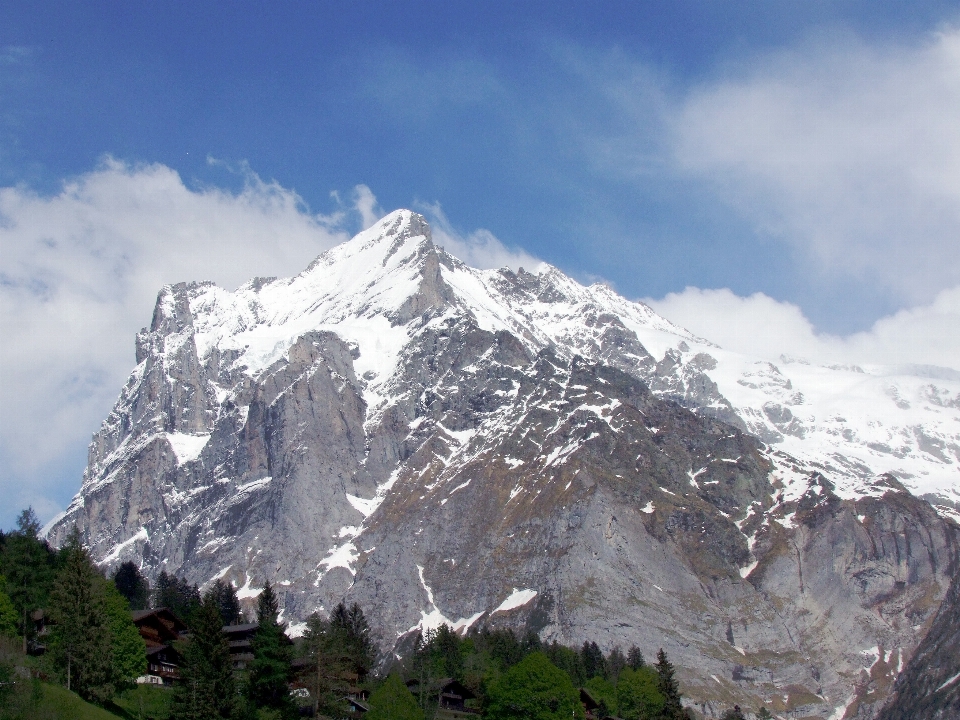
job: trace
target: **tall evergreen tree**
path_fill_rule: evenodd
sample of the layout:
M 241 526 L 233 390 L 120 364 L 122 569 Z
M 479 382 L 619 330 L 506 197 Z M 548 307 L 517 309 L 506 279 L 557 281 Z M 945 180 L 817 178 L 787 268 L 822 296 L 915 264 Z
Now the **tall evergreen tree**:
M 433 639 L 434 651 L 443 676 L 455 679 L 462 682 L 464 678 L 464 665 L 461 653 L 461 639 L 448 625 L 442 624 L 438 629 Z
M 371 637 L 369 626 L 361 607 L 356 602 L 348 609 L 344 603 L 340 601 L 331 614 L 330 621 L 331 630 L 337 635 L 345 653 L 362 673 L 368 672 L 373 666 L 375 651 L 375 647 Z
M 180 720 L 212 720 L 231 717 L 237 701 L 237 697 L 228 642 L 222 632 L 222 621 L 218 604 L 211 593 L 206 593 L 196 613 L 192 633 L 183 646 L 184 663 L 181 668 L 181 680 L 174 688 L 173 706 L 171 716 Z
M 682 706 L 678 682 L 675 678 L 675 671 L 673 666 L 669 661 L 662 647 L 658 653 L 655 667 L 658 675 L 657 689 L 664 699 L 664 704 L 660 716 L 665 720 L 682 720 L 685 716 Z
M 616 685 L 620 673 L 627 665 L 627 659 L 619 646 L 615 646 L 611 651 L 606 660 L 606 676 L 609 681 Z
M 65 671 L 68 688 L 88 699 L 103 703 L 113 695 L 111 631 L 104 590 L 105 582 L 80 543 L 79 533 L 75 528 L 65 546 L 65 564 L 56 577 L 50 600 L 51 615 L 55 623 L 52 630 L 51 653 L 56 663 Z
M 243 620 L 243 615 L 236 589 L 233 584 L 222 579 L 217 579 L 209 591 L 214 597 L 220 612 L 223 623 L 223 625 L 233 625 L 240 624 Z
M 28 508 L 20 513 L 15 531 L 5 536 L 0 572 L 7 578 L 7 592 L 18 616 L 18 632 L 22 637 L 22 649 L 26 654 L 29 641 L 33 638 L 33 625 L 29 616 L 31 612 L 46 605 L 56 569 L 56 555 L 45 541 L 39 537 L 40 524 L 32 508 Z
M 594 677 L 605 675 L 605 660 L 602 652 L 596 642 L 589 642 L 585 641 L 581 650 L 581 656 L 585 672 L 587 679 Z
M 202 603 L 198 587 L 195 585 L 191 586 L 185 579 L 161 571 L 154 590 L 153 607 L 158 608 L 167 607 L 180 619 L 190 625 L 194 614 Z
M 279 611 L 278 600 L 268 580 L 258 598 L 257 618 L 258 627 L 252 641 L 253 659 L 250 665 L 248 685 L 248 697 L 254 707 L 279 711 L 281 717 L 292 717 L 296 715 L 288 684 L 291 677 L 291 645 L 284 631 L 284 626 L 278 621 Z
M 18 617 L 16 609 L 6 592 L 6 582 L 4 577 L 0 574 L 0 636 L 11 638 L 16 637 L 18 626 Z
M 142 610 L 148 608 L 150 592 L 149 584 L 135 563 L 131 561 L 124 561 L 111 576 L 114 584 L 121 595 L 128 601 L 131 610 Z
M 636 671 L 645 665 L 645 660 L 639 648 L 635 645 L 632 645 L 628 652 L 627 659 L 627 663 L 630 668 Z
M 345 674 L 351 671 L 353 663 L 345 653 L 340 634 L 333 629 L 330 622 L 314 613 L 306 619 L 306 630 L 300 644 L 303 671 L 300 676 L 300 680 L 308 689 L 313 699 L 313 716 L 318 718 L 322 714 L 333 717 L 345 717 L 349 710 L 343 700 L 350 684 L 345 680 Z

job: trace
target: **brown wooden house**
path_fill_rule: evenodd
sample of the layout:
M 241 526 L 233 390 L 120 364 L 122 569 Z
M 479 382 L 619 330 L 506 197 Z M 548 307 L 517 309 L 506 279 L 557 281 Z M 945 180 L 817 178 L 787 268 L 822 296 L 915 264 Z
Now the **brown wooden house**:
M 458 720 L 468 717 L 472 720 L 481 712 L 475 708 L 468 706 L 467 702 L 476 699 L 476 695 L 468 688 L 457 680 L 450 678 L 443 678 L 429 684 L 426 689 L 428 697 L 437 703 L 436 720 Z M 409 690 L 417 697 L 420 692 L 420 685 L 418 679 L 411 679 L 406 684 Z
M 131 611 L 131 617 L 146 645 L 147 672 L 136 680 L 141 684 L 171 685 L 179 679 L 179 669 L 182 659 L 173 643 L 182 638 L 188 630 L 187 626 L 166 607 L 147 610 Z

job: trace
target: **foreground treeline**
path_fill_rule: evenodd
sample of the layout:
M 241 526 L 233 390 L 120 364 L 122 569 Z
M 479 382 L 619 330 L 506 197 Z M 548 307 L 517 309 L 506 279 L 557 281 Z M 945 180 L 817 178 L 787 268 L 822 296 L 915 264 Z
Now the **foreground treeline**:
M 39 536 L 40 526 L 31 509 L 21 513 L 15 531 L 0 534 L 0 720 L 42 718 L 40 681 L 57 684 L 123 717 L 188 720 L 291 720 L 298 717 L 421 720 L 470 716 L 501 720 L 567 720 L 571 718 L 621 718 L 625 720 L 679 720 L 695 716 L 683 706 L 674 668 L 662 649 L 650 664 L 637 646 L 603 653 L 594 641 L 577 648 L 542 642 L 535 632 L 520 636 L 509 630 L 480 627 L 462 636 L 446 626 L 417 635 L 391 664 L 376 666 L 377 652 L 361 607 L 338 604 L 327 617 L 311 615 L 301 636 L 291 641 L 281 620 L 277 595 L 269 582 L 259 594 L 255 617 L 244 617 L 235 587 L 219 579 L 204 592 L 176 576 L 161 573 L 152 588 L 133 563 L 124 563 L 107 579 L 94 564 L 75 533 L 56 551 Z M 147 672 L 146 645 L 132 619 L 132 610 L 168 607 L 189 629 L 173 645 L 179 660 L 173 688 L 135 687 L 136 679 Z M 247 654 L 240 661 L 228 638 L 229 625 L 252 633 Z M 135 704 L 122 699 L 139 692 Z M 742 717 L 737 707 L 727 717 Z
M 534 632 L 519 639 L 512 631 L 481 628 L 462 637 L 444 626 L 417 639 L 416 647 L 398 670 L 414 689 L 420 717 L 429 716 L 437 708 L 429 696 L 429 688 L 446 678 L 459 681 L 476 699 L 466 704 L 482 710 L 485 718 L 584 718 L 585 706 L 597 718 L 618 717 L 627 720 L 678 720 L 692 717 L 683 707 L 674 668 L 662 649 L 657 655 L 656 664 L 647 664 L 639 648 L 631 647 L 626 654 L 617 646 L 605 655 L 595 642 L 585 642 L 579 650 L 553 642 L 545 645 Z M 376 696 L 371 696 L 371 705 L 376 705 Z

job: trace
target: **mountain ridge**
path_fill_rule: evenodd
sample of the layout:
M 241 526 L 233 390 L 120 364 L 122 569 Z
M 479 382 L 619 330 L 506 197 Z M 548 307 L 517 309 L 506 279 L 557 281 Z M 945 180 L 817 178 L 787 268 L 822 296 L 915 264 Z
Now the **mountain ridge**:
M 911 379 L 748 359 L 723 351 L 600 285 L 583 287 L 547 265 L 538 272 L 475 271 L 433 244 L 424 218 L 398 210 L 350 241 L 323 254 L 296 278 L 254 280 L 231 293 L 208 283 L 184 283 L 161 290 L 150 327 L 137 335 L 137 367 L 94 440 L 81 492 L 48 534 L 56 543 L 76 521 L 94 555 L 105 567 L 134 557 L 149 574 L 176 571 L 201 584 L 228 577 L 251 599 L 265 578 L 279 587 L 287 620 L 296 621 L 347 596 L 360 602 L 379 626 L 384 651 L 418 628 L 497 621 L 569 642 L 588 636 L 606 644 L 662 645 L 692 670 L 683 680 L 706 713 L 728 700 L 752 699 L 825 717 L 842 707 L 871 708 L 859 677 L 872 647 L 905 657 L 917 646 L 957 567 L 956 475 L 960 462 L 960 389 L 949 380 Z M 929 494 L 937 509 L 909 494 Z

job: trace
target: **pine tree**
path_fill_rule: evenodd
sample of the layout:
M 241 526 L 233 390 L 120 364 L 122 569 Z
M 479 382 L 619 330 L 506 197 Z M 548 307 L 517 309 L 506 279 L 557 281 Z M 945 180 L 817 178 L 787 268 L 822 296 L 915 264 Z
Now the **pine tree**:
M 581 656 L 585 672 L 587 679 L 598 676 L 605 676 L 605 662 L 603 654 L 596 642 L 589 642 L 585 641 L 581 650 Z
M 433 643 L 439 664 L 441 666 L 444 677 L 452 678 L 462 682 L 464 678 L 464 668 L 463 659 L 460 651 L 461 641 L 458 635 L 446 624 L 442 624 L 437 630 Z
M 213 594 L 219 609 L 221 616 L 223 625 L 235 625 L 243 622 L 243 616 L 239 599 L 235 587 L 230 583 L 222 579 L 217 579 L 209 591 Z
M 313 716 L 318 717 L 321 713 L 333 717 L 345 717 L 348 711 L 346 704 L 343 700 L 349 686 L 343 675 L 348 672 L 352 663 L 344 652 L 342 638 L 331 626 L 330 622 L 314 613 L 305 620 L 307 626 L 300 646 L 303 652 L 302 659 L 309 661 L 303 664 L 304 670 L 300 677 L 301 682 L 308 688 L 313 699 Z
M 150 593 L 148 581 L 141 573 L 136 564 L 131 561 L 124 561 L 117 569 L 112 576 L 114 584 L 121 595 L 128 601 L 131 610 L 142 610 L 148 607 Z
M 673 666 L 669 661 L 662 647 L 658 653 L 656 667 L 658 678 L 657 689 L 664 699 L 664 705 L 660 716 L 666 720 L 676 720 L 684 718 L 679 685 L 675 677 L 675 671 Z
M 283 717 L 295 716 L 296 711 L 290 695 L 288 683 L 291 677 L 291 658 L 292 652 L 290 643 L 284 632 L 284 626 L 278 621 L 279 611 L 278 601 L 270 583 L 266 582 L 258 600 L 257 617 L 258 627 L 252 641 L 253 659 L 250 665 L 248 688 L 248 697 L 254 707 L 276 710 Z
M 181 668 L 181 681 L 175 686 L 171 717 L 186 720 L 211 720 L 230 717 L 236 704 L 236 691 L 228 642 L 222 632 L 222 624 L 219 607 L 211 593 L 207 593 L 196 613 L 194 627 L 190 636 L 183 647 L 184 662 Z
M 162 571 L 157 579 L 152 606 L 156 608 L 166 607 L 175 615 L 189 625 L 193 624 L 193 616 L 200 606 L 201 600 L 197 585 L 190 586 L 186 580 Z
M 17 613 L 19 633 L 22 637 L 22 648 L 25 655 L 33 635 L 33 626 L 29 618 L 30 612 L 46 605 L 56 567 L 56 555 L 39 536 L 40 524 L 31 507 L 20 513 L 17 522 L 17 529 L 5 537 L 0 573 L 4 574 L 7 580 L 6 591 Z
M 721 716 L 721 720 L 746 720 L 746 719 L 739 705 L 735 705 L 734 708 L 728 710 Z
M 111 682 L 112 662 L 111 631 L 105 600 L 104 581 L 80 543 L 79 533 L 75 527 L 67 541 L 64 566 L 57 574 L 50 600 L 51 615 L 55 623 L 52 633 L 51 654 L 57 664 L 65 671 L 68 689 L 74 690 L 83 697 L 102 703 L 113 695 L 114 689 Z
M 645 665 L 645 661 L 641 651 L 638 647 L 634 645 L 629 649 L 627 657 L 627 663 L 632 670 L 638 670 Z
M 611 651 L 606 660 L 607 679 L 615 685 L 618 679 L 620 673 L 627 665 L 627 660 L 619 646 L 615 646 Z
M 349 657 L 357 669 L 363 674 L 369 671 L 373 664 L 375 653 L 375 648 L 370 633 L 369 625 L 359 604 L 355 603 L 348 609 L 343 602 L 339 602 L 331 614 L 330 621 L 331 631 L 337 635 L 339 640 L 342 644 L 344 654 Z

